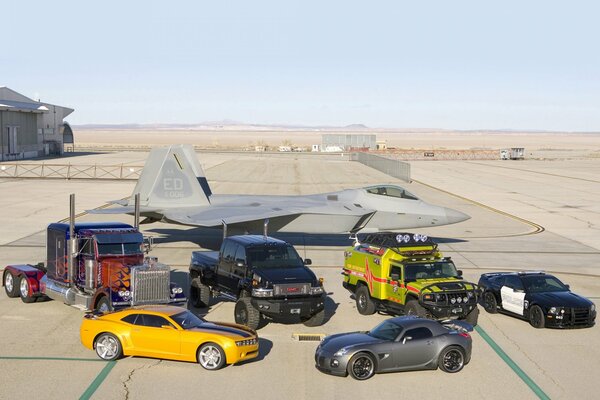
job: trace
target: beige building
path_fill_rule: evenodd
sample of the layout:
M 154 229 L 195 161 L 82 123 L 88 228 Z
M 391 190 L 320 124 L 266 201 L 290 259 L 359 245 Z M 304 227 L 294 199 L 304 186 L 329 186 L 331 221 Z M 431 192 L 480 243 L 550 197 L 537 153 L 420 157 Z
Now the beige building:
M 0 161 L 30 158 L 53 154 L 63 154 L 65 143 L 73 143 L 73 133 L 71 127 L 63 119 L 73 112 L 73 109 L 33 100 L 6 87 L 0 87 Z

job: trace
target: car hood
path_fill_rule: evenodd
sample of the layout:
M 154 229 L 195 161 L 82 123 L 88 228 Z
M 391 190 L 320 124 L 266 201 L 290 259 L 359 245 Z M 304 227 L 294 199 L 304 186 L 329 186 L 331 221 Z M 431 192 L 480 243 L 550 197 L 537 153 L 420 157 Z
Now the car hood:
M 549 307 L 561 307 L 584 308 L 591 307 L 592 302 L 586 298 L 578 295 L 569 291 L 564 291 L 562 292 L 555 292 L 533 293 L 530 294 L 531 298 L 530 300 L 538 304 Z
M 354 332 L 350 333 L 338 334 L 326 337 L 321 345 L 321 349 L 328 352 L 334 353 L 341 349 L 345 347 L 352 346 L 379 343 L 384 341 L 370 336 L 364 332 Z
M 309 283 L 313 284 L 316 283 L 316 278 L 313 272 L 306 267 L 289 267 L 287 268 L 256 268 L 253 272 L 262 278 L 272 283 L 282 284 L 283 283 Z
M 210 323 L 203 323 L 201 327 L 192 328 L 187 331 L 194 332 L 209 333 L 216 334 L 220 334 L 225 336 L 234 337 L 248 338 L 254 336 L 251 330 L 247 329 L 239 328 L 234 325 L 230 324 Z

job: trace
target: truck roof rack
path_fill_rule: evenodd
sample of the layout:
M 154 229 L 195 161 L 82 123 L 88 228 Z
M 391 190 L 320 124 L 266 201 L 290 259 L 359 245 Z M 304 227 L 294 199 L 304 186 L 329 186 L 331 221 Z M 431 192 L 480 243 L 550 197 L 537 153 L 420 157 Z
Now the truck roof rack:
M 437 250 L 438 245 L 429 237 L 425 235 L 400 232 L 401 233 L 384 232 L 386 233 L 374 233 L 366 235 L 361 242 L 362 245 L 368 245 L 388 248 L 398 253 L 406 256 L 413 255 L 429 255 L 435 253 Z M 418 246 L 426 246 L 430 248 L 423 250 L 405 250 L 402 248 L 411 247 L 416 247 Z

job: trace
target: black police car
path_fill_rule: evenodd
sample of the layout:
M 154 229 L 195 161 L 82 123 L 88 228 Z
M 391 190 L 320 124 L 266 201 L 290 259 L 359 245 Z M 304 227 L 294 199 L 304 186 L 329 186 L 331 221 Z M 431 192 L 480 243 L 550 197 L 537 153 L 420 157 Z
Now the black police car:
M 481 298 L 482 304 L 485 310 L 490 313 L 503 312 L 529 321 L 532 326 L 536 328 L 552 327 L 559 328 L 577 328 L 590 327 L 594 325 L 596 315 L 595 304 L 588 299 L 571 292 L 568 285 L 563 284 L 558 278 L 540 271 L 528 271 L 524 272 L 510 272 L 488 273 L 482 274 L 478 283 L 483 294 Z

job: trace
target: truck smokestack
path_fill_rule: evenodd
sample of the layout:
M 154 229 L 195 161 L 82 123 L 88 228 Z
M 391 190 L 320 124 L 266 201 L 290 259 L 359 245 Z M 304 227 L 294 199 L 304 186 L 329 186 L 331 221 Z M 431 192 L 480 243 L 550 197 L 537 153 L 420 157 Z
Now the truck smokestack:
M 69 226 L 69 231 L 68 250 L 67 259 L 68 263 L 67 270 L 69 286 L 73 287 L 75 284 L 75 269 L 76 259 L 78 251 L 77 240 L 75 237 L 75 194 L 70 194 L 70 203 Z

